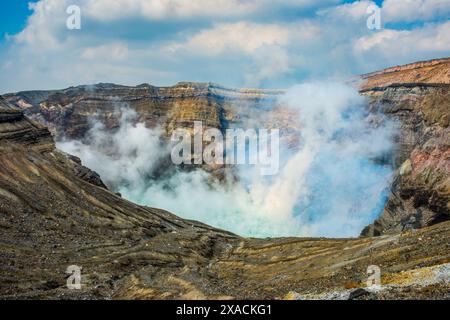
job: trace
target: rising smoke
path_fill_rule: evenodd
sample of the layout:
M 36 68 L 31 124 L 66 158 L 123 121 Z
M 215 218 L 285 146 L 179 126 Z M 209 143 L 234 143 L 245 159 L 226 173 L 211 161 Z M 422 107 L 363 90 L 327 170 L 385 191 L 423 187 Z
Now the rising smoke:
M 200 169 L 188 171 L 176 168 L 171 175 L 156 178 L 154 172 L 170 153 L 170 146 L 162 142 L 163 131 L 159 128 L 151 129 L 140 123 L 136 123 L 137 114 L 129 108 L 121 108 L 121 116 L 118 130 L 111 133 L 98 121 L 94 122 L 85 141 L 63 141 L 57 144 L 60 149 L 80 157 L 85 165 L 98 172 L 107 185 L 127 198 L 138 203 L 168 210 L 186 218 L 195 219 L 246 236 L 264 237 L 271 236 L 321 236 L 336 237 L 357 236 L 364 226 L 372 222 L 381 211 L 385 203 L 386 191 L 390 183 L 392 168 L 383 160 L 393 149 L 392 138 L 395 132 L 394 125 L 379 115 L 366 114 L 366 102 L 353 87 L 338 83 L 318 82 L 298 85 L 290 89 L 278 102 L 297 112 L 299 117 L 291 120 L 300 124 L 299 148 L 294 152 L 286 146 L 280 145 L 280 154 L 284 155 L 279 173 L 271 177 L 262 177 L 254 166 L 237 166 L 238 181 L 218 182 L 211 178 L 211 174 Z

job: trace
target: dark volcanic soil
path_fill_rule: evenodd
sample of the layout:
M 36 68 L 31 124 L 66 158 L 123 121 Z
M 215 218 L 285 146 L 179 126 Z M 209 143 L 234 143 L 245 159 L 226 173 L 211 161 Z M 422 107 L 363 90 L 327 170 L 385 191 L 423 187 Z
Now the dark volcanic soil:
M 369 237 L 354 239 L 248 239 L 192 221 L 187 221 L 165 211 L 136 205 L 107 190 L 98 175 L 81 165 L 79 160 L 56 150 L 50 132 L 43 126 L 30 120 L 19 110 L 0 97 L 0 298 L 41 299 L 293 299 L 450 299 L 450 224 L 448 220 L 449 200 L 449 139 L 448 124 L 450 106 L 447 85 L 391 85 L 363 90 L 371 100 L 373 108 L 380 108 L 402 121 L 402 134 L 399 141 L 397 177 L 385 213 L 363 233 Z M 66 286 L 66 268 L 72 264 L 82 267 L 82 290 L 69 290 Z M 377 265 L 381 271 L 382 290 L 376 292 L 366 291 L 367 267 Z M 381 74 L 375 74 L 378 82 Z

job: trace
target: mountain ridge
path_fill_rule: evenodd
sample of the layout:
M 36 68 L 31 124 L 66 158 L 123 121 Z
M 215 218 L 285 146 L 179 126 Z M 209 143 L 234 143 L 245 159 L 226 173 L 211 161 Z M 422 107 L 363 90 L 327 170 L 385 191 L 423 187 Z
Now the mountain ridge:
M 308 238 L 283 238 L 261 239 L 244 238 L 197 222 L 183 219 L 163 210 L 133 204 L 82 174 L 79 161 L 56 149 L 53 137 L 45 126 L 28 118 L 27 113 L 39 120 L 40 106 L 13 105 L 15 97 L 0 98 L 0 299 L 298 299 L 302 298 L 319 299 L 449 299 L 450 286 L 448 279 L 450 264 L 450 221 L 427 224 L 427 220 L 448 204 L 448 136 L 449 89 L 431 86 L 423 87 L 387 86 L 382 90 L 364 91 L 372 107 L 399 118 L 402 124 L 398 156 L 398 173 L 386 211 L 375 224 L 367 229 L 364 238 L 342 239 Z M 187 114 L 181 114 L 189 120 L 206 109 L 188 109 L 198 102 L 204 107 L 219 110 L 224 106 L 205 97 L 199 100 L 188 97 L 184 100 Z M 381 267 L 383 289 L 372 293 L 366 287 L 367 269 L 371 264 Z M 82 266 L 82 290 L 68 290 L 66 269 L 71 265 Z M 62 106 L 48 105 L 49 117 L 59 115 Z M 411 209 L 416 220 L 409 222 Z M 214 125 L 222 125 L 220 121 L 210 121 Z M 95 105 L 82 106 L 88 110 Z M 230 120 L 240 121 L 231 115 Z
M 145 84 L 134 87 L 111 84 L 100 84 L 92 86 L 81 86 L 53 91 L 34 91 L 5 95 L 6 99 L 32 119 L 47 126 L 56 140 L 65 139 L 82 140 L 91 127 L 90 119 L 100 119 L 107 130 L 114 130 L 119 124 L 120 113 L 115 110 L 124 102 L 138 113 L 138 122 L 144 122 L 148 127 L 162 126 L 168 138 L 175 128 L 192 126 L 193 121 L 202 121 L 205 127 L 217 128 L 222 131 L 231 126 L 240 126 L 249 121 L 255 121 L 269 128 L 279 128 L 288 145 L 294 146 L 299 143 L 295 137 L 301 128 L 292 124 L 290 118 L 294 115 L 281 105 L 273 102 L 285 90 L 245 89 L 234 89 L 211 83 L 181 82 L 171 87 L 157 87 Z M 442 58 L 394 67 L 361 76 L 360 93 L 368 99 L 372 112 L 380 112 L 401 124 L 401 133 L 397 139 L 399 147 L 392 161 L 397 172 L 393 179 L 399 183 L 394 183 L 386 209 L 375 223 L 364 230 L 363 235 L 375 235 L 410 228 L 422 227 L 431 224 L 435 216 L 441 219 L 450 219 L 450 196 L 447 191 L 446 179 L 450 171 L 445 151 L 449 148 L 446 139 L 449 130 L 450 108 L 446 107 L 450 102 L 449 90 L 450 84 L 450 58 Z M 409 180 L 408 186 L 429 200 L 412 200 L 406 196 L 407 192 L 401 188 L 399 170 L 409 158 L 411 163 L 419 164 L 410 157 L 416 154 L 426 155 L 431 145 L 440 150 L 440 165 L 428 164 L 421 174 Z M 223 174 L 222 167 L 204 167 L 215 172 L 219 179 Z M 429 181 L 425 179 L 427 170 L 431 170 L 437 180 Z M 441 83 L 415 82 L 423 79 L 436 79 Z M 434 78 L 436 74 L 445 76 Z M 436 183 L 441 187 L 435 188 Z
M 410 231 L 373 238 L 350 239 L 298 238 L 247 239 L 192 221 L 182 219 L 166 211 L 136 205 L 103 188 L 77 177 L 71 158 L 58 151 L 48 139 L 49 133 L 43 136 L 37 128 L 23 116 L 19 118 L 2 117 L 12 111 L 0 107 L 0 230 L 0 268 L 0 299 L 262 299 L 290 299 L 300 297 L 316 299 L 349 299 L 358 288 L 365 288 L 368 265 L 379 265 L 382 269 L 383 290 L 372 293 L 365 291 L 361 298 L 383 299 L 398 298 L 448 298 L 449 284 L 440 280 L 449 266 L 450 222 L 445 222 L 414 232 Z M 82 268 L 82 285 L 80 290 L 69 290 L 66 286 L 66 268 L 74 264 Z M 15 132 L 28 132 L 27 139 L 17 139 Z

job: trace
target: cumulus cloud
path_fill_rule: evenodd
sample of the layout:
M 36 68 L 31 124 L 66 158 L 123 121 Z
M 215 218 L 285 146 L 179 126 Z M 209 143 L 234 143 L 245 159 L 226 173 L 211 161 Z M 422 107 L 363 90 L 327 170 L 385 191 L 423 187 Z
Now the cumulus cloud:
M 203 30 L 188 39 L 186 43 L 170 47 L 173 48 L 195 52 L 205 55 L 217 55 L 227 51 L 243 52 L 247 54 L 252 54 L 266 46 L 276 45 L 283 46 L 288 43 L 290 30 L 283 26 L 272 24 L 259 24 L 243 22 L 228 24 L 220 24 L 215 26 L 211 29 Z
M 239 56 L 244 55 L 250 58 L 248 63 L 242 70 L 242 74 L 245 78 L 245 85 L 259 86 L 264 79 L 274 78 L 283 74 L 289 73 L 291 69 L 290 65 L 289 56 L 286 50 L 293 32 L 292 27 L 287 25 L 267 24 L 260 24 L 244 22 L 227 24 L 220 24 L 215 26 L 211 29 L 202 30 L 190 38 L 185 42 L 180 44 L 174 43 L 167 45 L 163 50 L 175 55 L 184 55 L 185 53 L 203 56 L 207 58 L 219 57 L 219 59 L 225 56 L 235 55 Z
M 415 19 L 428 20 L 428 24 L 404 28 L 398 26 L 377 31 L 368 30 L 366 25 L 367 9 L 374 2 L 366 0 L 343 3 L 339 0 L 309 1 L 280 0 L 276 1 L 256 0 L 199 0 L 195 1 L 167 0 L 118 0 L 112 1 L 94 0 L 42 0 L 30 5 L 33 12 L 22 32 L 8 37 L 1 51 L 0 91 L 9 92 L 18 90 L 59 88 L 87 83 L 106 82 L 134 85 L 145 82 L 157 85 L 170 85 L 184 80 L 222 83 L 227 86 L 251 86 L 286 87 L 302 79 L 336 76 L 341 78 L 354 74 L 367 72 L 397 64 L 450 55 L 448 47 L 448 23 L 441 20 L 448 13 L 446 1 L 409 1 L 411 6 L 404 9 L 398 2 L 386 0 L 383 6 L 382 21 L 403 21 L 411 8 L 416 8 Z M 66 8 L 73 3 L 81 6 L 82 30 L 67 30 L 66 25 Z
M 110 58 L 113 60 L 122 60 L 128 57 L 129 53 L 127 45 L 122 43 L 112 43 L 110 44 L 97 46 L 95 47 L 88 47 L 82 50 L 82 57 L 86 59 L 101 59 Z
M 333 7 L 328 8 L 324 9 L 318 11 L 318 14 L 327 18 L 337 19 L 342 21 L 342 23 L 346 23 L 348 20 L 352 21 L 356 20 L 365 19 L 367 18 L 367 9 L 376 3 L 373 1 L 364 0 L 360 1 L 356 1 L 351 3 L 347 3 Z
M 419 20 L 424 21 L 429 21 L 438 18 L 448 18 L 450 15 L 450 1 L 446 0 L 401 0 L 403 1 L 395 0 L 385 0 L 382 7 L 383 19 L 387 22 L 411 22 Z
M 420 28 L 409 30 L 383 30 L 375 34 L 359 38 L 355 43 L 354 50 L 359 54 L 363 54 L 369 57 L 383 57 L 393 61 L 396 59 L 401 59 L 405 61 L 413 56 L 417 59 L 424 57 L 430 58 L 444 56 L 450 52 L 450 21 L 442 24 L 430 24 Z
M 382 2 L 381 9 L 382 19 L 384 23 L 397 22 L 407 22 L 430 21 L 442 18 L 447 18 L 450 14 L 450 2 L 447 0 L 385 0 Z M 319 10 L 319 14 L 330 17 L 355 20 L 360 19 L 365 19 L 367 16 L 367 8 L 377 4 L 375 1 L 367 0 L 354 1 L 356 2 L 347 3 L 325 9 Z
M 250 86 L 258 87 L 265 79 L 270 79 L 277 78 L 278 76 L 292 72 L 292 68 L 289 55 L 284 48 L 277 46 L 270 46 L 268 45 L 261 48 L 255 55 L 250 70 L 244 73 L 245 77 L 245 83 Z
M 336 0 L 322 0 L 318 1 L 310 0 L 189 0 L 191 1 L 182 0 L 88 0 L 86 6 L 87 13 L 91 16 L 99 20 L 121 20 L 128 17 L 140 17 L 152 20 L 169 19 L 183 19 L 201 17 L 229 17 L 231 16 L 242 17 L 247 15 L 269 10 L 274 7 L 303 8 L 315 5 L 336 3 Z
M 130 0 L 98 0 L 94 1 L 88 1 L 86 8 L 89 15 L 99 20 L 108 20 L 123 19 L 130 16 L 139 16 L 150 19 L 179 18 L 202 16 L 206 14 L 218 16 L 239 15 L 247 14 L 254 11 L 258 7 L 258 3 L 254 1 L 226 0 L 206 0 L 186 1 L 182 0 L 166 1 Z
M 33 46 L 37 49 L 50 50 L 60 49 L 62 44 L 58 38 L 58 30 L 64 30 L 60 27 L 65 25 L 66 17 L 64 13 L 69 4 L 66 0 L 47 0 L 34 3 L 29 3 L 29 8 L 34 12 L 28 19 L 26 27 L 18 34 L 12 37 L 16 42 Z

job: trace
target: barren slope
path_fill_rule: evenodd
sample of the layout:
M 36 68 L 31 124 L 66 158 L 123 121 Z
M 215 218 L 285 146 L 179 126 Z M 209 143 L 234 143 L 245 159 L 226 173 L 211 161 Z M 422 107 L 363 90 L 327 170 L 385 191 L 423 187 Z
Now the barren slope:
M 55 149 L 49 132 L 41 126 L 30 121 L 19 111 L 14 111 L 4 100 L 0 100 L 0 298 L 138 298 L 142 299 L 217 298 L 297 298 L 301 296 L 316 298 L 347 298 L 351 290 L 365 285 L 367 265 L 375 264 L 381 267 L 385 289 L 377 293 L 363 294 L 358 298 L 449 298 L 448 265 L 450 257 L 450 221 L 417 231 L 373 238 L 353 239 L 244 239 L 199 223 L 181 219 L 165 211 L 138 206 L 122 199 L 105 188 L 87 181 L 79 173 L 78 163 Z M 66 267 L 74 264 L 83 267 L 82 290 L 69 290 L 65 287 Z
M 450 84 L 450 58 L 443 58 L 441 59 L 437 59 L 413 63 L 401 66 L 392 67 L 379 71 L 363 75 L 361 76 L 364 81 L 362 87 L 363 90 L 377 87 L 385 87 L 394 84 L 403 84 L 407 83 L 422 84 Z
M 448 58 L 387 69 L 383 71 L 364 76 L 367 81 L 364 88 L 361 92 L 370 99 L 371 107 L 375 110 L 380 110 L 400 124 L 400 133 L 398 139 L 398 148 L 395 161 L 397 171 L 391 189 L 389 199 L 381 216 L 370 226 L 363 231 L 363 235 L 377 235 L 389 232 L 394 232 L 431 225 L 450 219 L 450 62 Z
M 397 171 L 385 209 L 381 216 L 375 223 L 364 230 L 362 235 L 377 235 L 426 226 L 450 219 L 450 141 L 449 125 L 450 117 L 450 57 L 389 68 L 362 76 L 363 82 L 361 93 L 370 101 L 372 110 L 382 112 L 399 123 L 401 128 L 397 150 L 393 162 Z M 165 128 L 168 136 L 175 127 L 192 126 L 193 121 L 202 121 L 203 125 L 223 129 L 233 125 L 240 126 L 248 120 L 263 122 L 266 128 L 277 127 L 292 146 L 298 144 L 296 132 L 300 130 L 292 120 L 293 115 L 282 106 L 274 103 L 281 90 L 241 89 L 227 89 L 215 84 L 184 82 L 174 86 L 160 88 L 145 84 L 135 87 L 101 84 L 93 86 L 84 86 L 52 91 L 31 91 L 5 95 L 6 99 L 24 112 L 28 116 L 48 126 L 56 139 L 64 137 L 81 139 L 90 127 L 89 120 L 99 119 L 112 130 L 118 126 L 119 116 L 118 108 L 125 103 L 138 112 L 139 120 L 151 127 L 159 125 Z M 218 168 L 217 175 L 223 174 Z

